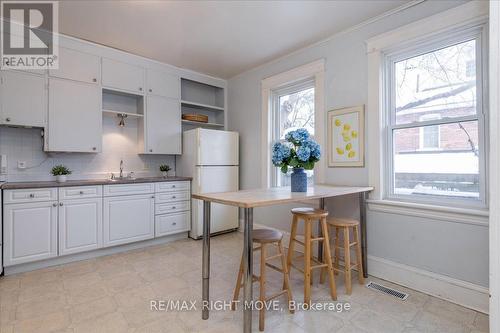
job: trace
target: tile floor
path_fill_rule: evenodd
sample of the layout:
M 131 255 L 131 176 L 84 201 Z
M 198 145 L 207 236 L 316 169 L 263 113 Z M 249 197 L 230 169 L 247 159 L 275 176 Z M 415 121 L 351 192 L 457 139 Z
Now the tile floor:
M 200 300 L 201 290 L 201 241 L 181 240 L 172 243 L 11 276 L 0 278 L 0 332 L 42 333 L 46 332 L 123 333 L 142 332 L 146 333 L 189 332 L 240 332 L 242 325 L 242 311 L 212 311 L 210 320 L 203 322 L 199 311 L 170 312 L 166 311 L 151 311 L 150 300 Z M 410 293 L 410 297 L 404 302 L 376 292 L 354 283 L 352 296 L 345 295 L 342 278 L 337 278 L 339 301 L 350 303 L 351 310 L 340 313 L 321 311 L 298 311 L 292 315 L 285 310 L 266 313 L 266 332 L 329 332 L 382 333 L 403 332 L 409 333 L 430 332 L 474 333 L 488 332 L 488 316 L 402 287 L 394 287 Z M 215 300 L 230 300 L 234 285 L 240 258 L 242 237 L 238 232 L 212 238 L 212 281 L 211 297 Z M 293 271 L 291 283 L 294 299 L 298 301 L 303 299 L 301 273 Z M 312 289 L 313 301 L 329 300 L 327 284 L 319 285 L 316 280 Z M 280 274 L 269 272 L 269 290 L 281 287 Z M 254 312 L 254 332 L 258 329 L 257 312 Z M 370 277 L 370 280 L 394 286 L 387 282 Z M 258 295 L 258 288 L 255 284 L 254 295 Z

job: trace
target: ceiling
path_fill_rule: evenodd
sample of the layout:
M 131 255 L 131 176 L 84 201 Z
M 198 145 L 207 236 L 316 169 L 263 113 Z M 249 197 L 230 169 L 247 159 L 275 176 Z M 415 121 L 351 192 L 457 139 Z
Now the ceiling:
M 60 1 L 59 29 L 62 33 L 81 38 L 174 65 L 222 78 L 228 78 L 313 43 L 408 2 L 408 0 L 362 0 L 358 1 Z

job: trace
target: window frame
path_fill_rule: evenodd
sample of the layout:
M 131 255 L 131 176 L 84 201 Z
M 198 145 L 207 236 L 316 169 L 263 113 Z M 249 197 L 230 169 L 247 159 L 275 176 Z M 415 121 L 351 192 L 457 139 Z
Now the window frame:
M 459 205 L 472 208 L 486 208 L 488 200 L 487 175 L 488 152 L 489 144 L 487 138 L 487 103 L 488 99 L 487 92 L 487 43 L 486 28 L 485 23 L 471 28 L 466 28 L 439 34 L 428 39 L 403 48 L 399 47 L 393 47 L 382 53 L 382 84 L 384 103 L 384 113 L 385 121 L 383 132 L 384 169 L 383 178 L 384 186 L 383 199 L 397 201 L 410 202 L 446 206 L 454 206 Z M 479 198 L 460 198 L 432 195 L 421 196 L 412 194 L 396 194 L 394 190 L 394 131 L 399 129 L 414 128 L 425 126 L 450 124 L 477 120 L 478 124 L 479 166 Z M 396 124 L 396 115 L 393 111 L 395 106 L 395 78 L 394 67 L 397 62 L 471 40 L 476 40 L 476 114 L 472 115 L 452 118 L 442 118 L 434 120 L 419 121 L 403 124 Z
M 274 142 L 281 140 L 279 134 L 281 128 L 280 119 L 279 100 L 281 96 L 287 95 L 310 89 L 314 89 L 314 94 L 316 94 L 315 77 L 311 77 L 302 80 L 290 83 L 275 89 L 271 89 L 271 134 L 271 141 Z M 271 183 L 271 187 L 280 187 L 284 185 L 278 184 L 281 171 L 271 163 L 270 165 L 271 171 L 270 179 Z M 316 122 L 316 103 L 314 109 L 314 119 Z

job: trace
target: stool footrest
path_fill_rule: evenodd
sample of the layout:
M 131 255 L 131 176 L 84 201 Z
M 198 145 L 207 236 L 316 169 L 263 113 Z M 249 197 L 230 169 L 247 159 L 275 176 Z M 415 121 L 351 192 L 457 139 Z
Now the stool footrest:
M 319 237 L 315 238 L 311 238 L 310 240 L 311 242 L 316 241 L 323 241 L 326 239 L 323 237 Z
M 328 267 L 328 265 L 326 264 L 317 264 L 319 265 L 315 265 L 311 266 L 311 269 L 315 269 L 319 268 Z
M 337 248 L 344 249 L 344 245 L 342 244 L 343 245 L 338 245 L 337 246 L 336 241 L 334 247 Z M 358 244 L 357 242 L 352 242 L 354 243 L 350 243 L 349 246 L 350 247 L 351 247 Z
M 296 266 L 296 265 L 292 263 L 290 264 L 291 266 L 292 267 L 303 273 L 304 273 L 304 270 L 301 268 Z
M 272 295 L 266 298 L 266 301 L 270 301 L 271 300 L 287 293 L 287 290 L 282 290 L 282 291 Z
M 302 245 L 303 246 L 305 246 L 305 243 L 299 240 L 295 239 L 293 239 L 293 241 Z
M 269 263 L 266 263 L 265 265 L 270 268 L 279 272 L 283 272 L 283 269 L 279 267 Z
M 280 258 L 284 255 L 282 254 L 278 254 L 268 257 L 265 258 L 266 261 L 271 260 L 278 258 Z

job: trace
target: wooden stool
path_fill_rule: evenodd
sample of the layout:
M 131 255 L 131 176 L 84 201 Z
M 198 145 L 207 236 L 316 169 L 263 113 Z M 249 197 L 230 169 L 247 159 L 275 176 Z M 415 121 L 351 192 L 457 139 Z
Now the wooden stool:
M 322 268 L 327 269 L 329 273 L 330 293 L 333 300 L 337 299 L 333 267 L 331 259 L 331 255 L 326 217 L 328 216 L 328 211 L 311 208 L 295 208 L 291 210 L 293 216 L 290 240 L 287 259 L 288 272 L 290 272 L 290 268 L 293 267 L 304 273 L 304 301 L 305 305 L 309 305 L 311 300 L 311 293 L 310 286 L 312 283 L 312 275 L 313 269 Z M 294 246 L 296 242 L 304 246 L 304 270 L 295 266 L 292 261 L 298 257 L 294 258 Z M 317 241 L 323 241 L 324 262 L 320 262 L 313 257 L 312 248 L 312 244 Z M 301 218 L 305 223 L 305 238 L 303 243 L 297 239 L 297 224 Z M 319 220 L 323 236 L 313 237 L 312 232 L 312 223 Z M 320 284 L 324 282 L 324 276 L 321 274 Z M 317 264 L 311 266 L 311 261 Z
M 346 292 L 349 296 L 352 292 L 351 277 L 351 269 L 356 267 L 358 271 L 358 280 L 360 284 L 364 284 L 364 280 L 362 262 L 361 245 L 359 239 L 359 221 L 353 219 L 339 218 L 330 218 L 327 225 L 335 230 L 335 234 L 334 247 L 335 251 L 334 260 L 334 270 L 337 275 L 339 271 L 345 274 L 345 280 Z M 350 249 L 355 245 L 356 260 L 356 264 L 351 264 L 351 256 Z M 342 248 L 344 252 L 344 268 L 340 270 L 340 251 Z M 349 229 L 353 228 L 353 234 L 354 242 L 350 243 L 350 236 Z M 343 232 L 343 244 L 341 245 L 339 236 Z
M 260 276 L 253 275 L 252 282 L 259 282 L 260 286 L 260 292 L 259 299 L 262 303 L 267 302 L 284 294 L 287 294 L 287 301 L 290 313 L 294 312 L 290 307 L 290 303 L 292 300 L 292 295 L 290 287 L 286 261 L 282 243 L 283 234 L 279 231 L 267 229 L 257 229 L 253 231 L 253 242 L 261 245 L 253 249 L 253 251 L 261 251 L 260 260 Z M 279 272 L 283 273 L 283 290 L 266 298 L 265 294 L 266 284 L 265 267 L 267 266 Z M 234 291 L 233 302 L 231 307 L 234 312 L 235 308 L 235 304 L 239 297 L 240 290 L 243 286 L 242 280 L 244 267 L 243 266 L 243 257 L 240 264 L 240 266 L 236 286 Z M 259 330 L 264 331 L 265 315 L 265 306 L 259 312 Z M 267 256 L 267 245 L 273 245 L 277 246 L 278 254 L 268 257 Z M 281 257 L 281 268 L 267 262 L 267 261 Z

